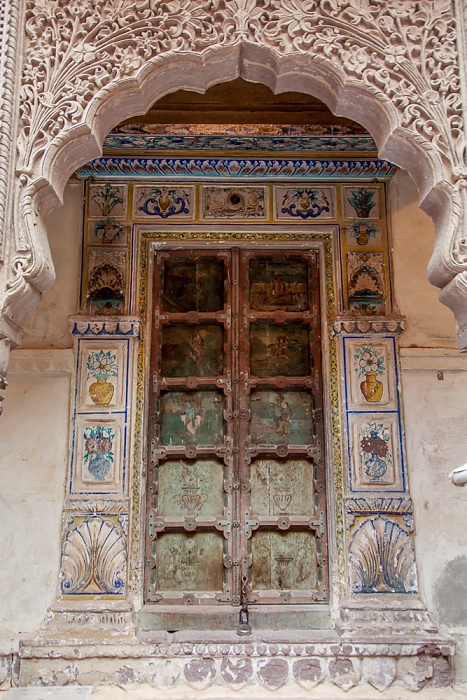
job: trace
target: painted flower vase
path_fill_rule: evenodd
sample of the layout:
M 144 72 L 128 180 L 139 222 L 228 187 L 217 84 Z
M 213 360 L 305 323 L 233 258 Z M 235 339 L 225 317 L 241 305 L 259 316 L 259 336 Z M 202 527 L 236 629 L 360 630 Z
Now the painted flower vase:
M 360 229 L 360 232 L 356 238 L 358 245 L 364 246 L 365 244 L 366 246 L 369 241 L 369 237 L 365 229 Z
M 107 382 L 107 376 L 96 376 L 96 382 L 92 383 L 89 388 L 89 393 L 94 404 L 99 405 L 108 405 L 112 399 L 114 391 L 114 385 Z
M 365 373 L 365 379 L 360 385 L 361 390 L 363 395 L 368 402 L 378 402 L 381 400 L 383 391 L 383 384 L 377 378 L 377 372 Z
M 111 467 L 111 463 L 101 452 L 93 456 L 89 463 L 88 469 L 91 475 L 98 481 L 102 481 L 106 478 L 110 471 Z
M 371 456 L 366 460 L 365 465 L 365 471 L 368 477 L 373 481 L 378 482 L 381 478 L 386 473 L 387 469 L 386 462 L 382 458 L 375 454 L 371 454 Z

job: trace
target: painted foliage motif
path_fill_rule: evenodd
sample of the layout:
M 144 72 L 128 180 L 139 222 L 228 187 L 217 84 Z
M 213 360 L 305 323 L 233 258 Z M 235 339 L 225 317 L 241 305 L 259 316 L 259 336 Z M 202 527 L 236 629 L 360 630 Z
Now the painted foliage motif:
M 214 516 L 222 514 L 224 504 L 223 469 L 223 464 L 214 459 L 199 459 L 195 461 L 177 460 L 168 460 L 160 464 L 158 472 L 158 492 L 154 506 L 157 508 L 158 515 L 165 516 Z
M 83 433 L 84 447 L 83 460 L 88 472 L 95 481 L 105 481 L 113 471 L 115 460 L 114 445 L 116 436 L 114 428 L 110 426 L 98 425 L 85 427 Z
M 289 532 L 285 533 L 262 530 L 253 534 L 251 547 L 252 553 L 252 585 L 254 589 L 297 590 L 309 590 L 317 587 L 317 580 L 316 540 L 312 532 Z
M 379 252 L 363 253 L 347 252 L 348 299 L 350 308 L 355 315 L 366 315 L 370 316 L 385 313 L 385 298 L 384 265 L 383 254 Z
M 277 188 L 276 192 L 279 199 L 277 203 L 277 214 L 278 218 L 296 218 L 300 220 L 323 218 L 330 218 L 332 215 L 332 207 L 331 192 L 329 188 L 327 190 L 314 188 L 301 187 L 299 188 Z
M 256 459 L 251 466 L 251 506 L 253 514 L 262 515 L 305 514 L 313 512 L 313 462 L 297 459 L 289 459 L 282 461 L 274 459 Z
M 117 352 L 110 350 L 92 350 L 87 353 L 86 370 L 86 378 L 95 380 L 88 387 L 89 396 L 95 405 L 109 405 L 112 401 L 115 389 L 115 385 L 113 378 L 118 378 L 118 371 Z
M 111 215 L 115 218 L 121 218 L 125 216 L 126 212 L 126 186 L 120 185 L 116 185 L 109 183 L 101 183 L 103 184 L 90 185 L 89 192 L 89 217 L 102 217 L 106 221 Z
M 347 243 L 351 245 L 366 246 L 370 243 L 381 243 L 381 228 L 371 221 L 363 219 L 357 219 L 354 223 L 346 228 L 347 239 Z
M 89 243 L 96 243 L 95 238 L 104 245 L 109 245 L 113 244 L 126 245 L 128 241 L 128 235 L 129 227 L 124 225 L 113 218 L 109 217 L 108 219 L 98 221 L 90 224 L 90 232 Z
M 223 347 L 223 331 L 220 325 L 208 324 L 210 325 L 187 326 L 177 325 L 167 326 L 162 329 L 161 374 L 170 377 L 204 376 L 203 377 L 220 375 L 223 371 L 224 358 Z
M 164 265 L 163 296 L 162 304 L 164 310 L 174 313 L 185 313 L 190 311 L 209 312 L 222 310 L 224 305 L 224 267 L 223 262 L 200 260 L 198 261 L 167 261 Z
M 308 307 L 308 272 L 306 263 L 302 261 L 280 263 L 271 261 L 252 261 L 249 268 L 250 290 L 249 300 L 251 309 L 261 311 L 273 311 L 281 309 L 287 311 L 305 311 Z
M 387 372 L 384 362 L 384 351 L 382 347 L 371 344 L 358 345 L 355 349 L 354 359 L 356 364 L 355 370 L 358 377 L 364 379 L 360 384 L 361 393 L 367 402 L 380 402 L 383 395 L 384 384 L 376 377 L 380 376 L 385 377 Z
M 164 445 L 169 446 L 198 444 L 199 445 L 215 445 L 224 441 L 224 426 L 222 414 L 223 408 L 223 401 L 222 396 L 219 392 L 205 391 L 197 392 L 166 392 L 160 398 L 161 414 L 160 441 Z
M 389 472 L 392 478 L 393 457 L 391 443 L 391 430 L 390 426 L 382 422 L 372 421 L 360 429 L 359 436 L 360 465 L 369 482 L 377 484 L 384 480 L 385 475 Z
M 347 218 L 351 218 L 355 216 L 362 219 L 372 218 L 377 219 L 381 217 L 380 206 L 380 190 L 378 187 L 374 188 L 368 187 L 346 187 L 344 190 L 344 213 Z
M 311 395 L 301 391 L 293 392 L 263 391 L 252 391 L 250 402 L 251 417 L 250 430 L 250 437 L 253 444 L 310 444 L 313 440 L 313 432 L 311 404 Z
M 125 312 L 125 297 L 127 266 L 127 251 L 117 251 L 95 250 L 90 249 L 88 253 L 88 273 L 87 304 L 88 312 L 97 315 L 117 315 Z
M 308 327 L 301 323 L 276 324 L 266 320 L 256 322 L 250 326 L 250 368 L 252 374 L 260 377 L 281 376 L 304 376 L 310 374 L 310 356 Z
M 156 587 L 160 590 L 176 591 L 195 590 L 222 590 L 224 581 L 223 554 L 223 537 L 221 533 L 208 532 L 191 534 L 183 533 L 162 533 L 155 544 L 155 552 L 158 564 L 156 571 Z
M 190 217 L 192 213 L 192 209 L 193 189 L 177 186 L 154 186 L 156 187 L 137 188 L 137 205 L 135 213 L 136 217 L 146 216 L 166 219 L 171 217 L 182 218 Z
M 394 338 L 373 336 L 366 338 L 344 337 L 344 343 L 346 362 L 347 406 L 347 410 L 362 410 L 397 409 L 396 366 Z

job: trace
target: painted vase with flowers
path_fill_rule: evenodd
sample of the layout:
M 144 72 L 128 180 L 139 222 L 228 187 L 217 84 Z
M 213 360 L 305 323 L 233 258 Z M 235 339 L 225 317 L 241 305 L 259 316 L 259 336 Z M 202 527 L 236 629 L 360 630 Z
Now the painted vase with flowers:
M 117 377 L 118 369 L 116 354 L 109 351 L 93 351 L 88 354 L 87 363 L 87 378 L 95 378 L 96 381 L 89 386 L 89 394 L 94 404 L 99 405 L 107 405 L 111 402 L 114 392 L 114 387 L 113 383 L 107 381 L 109 377 Z

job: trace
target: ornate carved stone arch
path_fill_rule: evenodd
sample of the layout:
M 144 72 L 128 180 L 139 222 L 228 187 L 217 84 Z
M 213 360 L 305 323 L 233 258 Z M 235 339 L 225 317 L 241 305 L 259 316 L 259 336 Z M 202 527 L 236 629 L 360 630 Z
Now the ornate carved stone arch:
M 4 265 L 5 275 L 0 296 L 3 328 L 11 328 L 16 343 L 26 317 L 52 283 L 54 276 L 43 218 L 59 201 L 68 176 L 79 166 L 98 155 L 105 135 L 121 120 L 146 111 L 152 103 L 165 94 L 183 88 L 205 91 L 210 85 L 239 77 L 267 84 L 273 91 L 298 90 L 320 98 L 336 113 L 362 123 L 376 139 L 381 156 L 410 172 L 419 189 L 422 208 L 435 219 L 438 235 L 429 271 L 430 280 L 442 289 L 441 300 L 457 314 L 460 349 L 467 349 L 467 315 L 466 146 L 461 85 L 464 46 L 462 6 L 445 0 L 403 1 L 295 0 L 203 0 L 195 3 L 188 0 L 110 0 L 102 4 L 93 0 L 28 1 L 25 25 L 26 38 L 20 104 L 20 127 L 12 234 L 15 238 Z

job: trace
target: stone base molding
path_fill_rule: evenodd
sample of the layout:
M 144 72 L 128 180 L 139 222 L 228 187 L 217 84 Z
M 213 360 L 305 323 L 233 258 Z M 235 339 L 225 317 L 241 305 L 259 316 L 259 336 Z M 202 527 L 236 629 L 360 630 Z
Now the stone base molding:
M 274 691 L 282 688 L 309 691 L 316 686 L 332 686 L 346 691 L 355 686 L 383 691 L 392 686 L 417 691 L 423 688 L 446 688 L 450 682 L 450 657 L 453 653 L 453 644 L 433 634 L 416 640 L 400 639 L 342 641 L 336 633 L 289 634 L 266 632 L 241 640 L 233 633 L 211 633 L 209 642 L 203 633 L 163 633 L 150 642 L 116 643 L 111 640 L 106 643 L 91 642 L 62 639 L 62 643 L 22 642 L 15 659 L 5 660 L 5 667 L 11 675 L 10 680 L 14 685 L 115 685 L 125 688 L 147 683 L 155 689 L 204 690 L 210 687 L 218 692 L 248 688 Z

